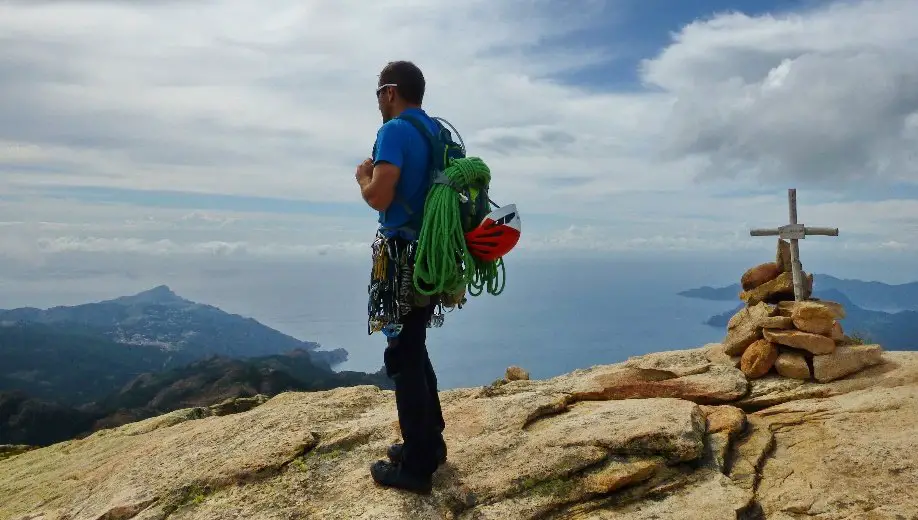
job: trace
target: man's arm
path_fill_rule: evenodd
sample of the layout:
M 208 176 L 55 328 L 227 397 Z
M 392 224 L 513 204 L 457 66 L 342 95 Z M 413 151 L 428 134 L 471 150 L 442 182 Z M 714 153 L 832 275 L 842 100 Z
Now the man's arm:
M 374 167 L 370 176 L 363 176 L 358 180 L 361 190 L 361 194 L 369 206 L 378 211 L 385 211 L 394 199 L 396 186 L 400 176 L 400 168 L 392 163 L 386 162 L 377 162 Z
M 362 196 L 369 206 L 378 211 L 386 211 L 394 199 L 396 189 L 404 159 L 407 137 L 404 131 L 404 125 L 391 123 L 383 125 L 378 132 L 376 146 L 376 154 L 373 160 L 372 174 L 360 176 L 358 180 Z

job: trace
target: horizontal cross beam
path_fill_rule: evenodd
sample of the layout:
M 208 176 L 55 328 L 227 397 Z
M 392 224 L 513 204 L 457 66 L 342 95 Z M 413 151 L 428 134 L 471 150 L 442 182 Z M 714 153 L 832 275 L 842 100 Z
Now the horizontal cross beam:
M 803 300 L 804 291 L 802 266 L 800 262 L 798 241 L 809 235 L 838 236 L 839 232 L 838 228 L 814 227 L 808 227 L 798 222 L 796 196 L 796 189 L 790 188 L 788 194 L 789 224 L 777 228 L 753 229 L 749 232 L 751 236 L 777 236 L 790 241 L 790 256 L 792 271 L 795 301 Z
M 764 229 L 753 229 L 749 232 L 751 236 L 778 236 L 783 239 L 803 239 L 807 236 L 812 236 L 816 235 L 825 236 L 838 236 L 839 232 L 838 228 L 817 227 L 808 227 L 801 224 L 789 224 L 778 228 Z

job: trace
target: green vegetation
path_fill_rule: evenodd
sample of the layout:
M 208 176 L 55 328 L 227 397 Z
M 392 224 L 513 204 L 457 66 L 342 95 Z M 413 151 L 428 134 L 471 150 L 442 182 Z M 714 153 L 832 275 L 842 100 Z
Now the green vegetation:
M 70 324 L 21 323 L 9 326 L 0 326 L 0 390 L 19 390 L 33 397 L 72 406 L 93 402 L 119 389 L 141 374 L 174 368 L 191 361 L 194 357 L 178 352 L 169 352 L 145 346 L 119 344 L 107 338 L 100 332 L 84 325 Z
M 95 421 L 100 418 L 101 414 L 76 409 L 41 400 L 33 399 L 21 392 L 0 392 L 0 444 L 12 444 L 42 446 L 72 438 L 91 429 Z
M 528 491 L 536 495 L 543 496 L 549 496 L 564 497 L 568 495 L 576 489 L 577 484 L 575 480 L 561 476 L 559 476 L 548 480 L 540 481 L 530 477 L 521 481 L 520 485 L 521 491 Z
M 847 335 L 850 340 L 852 344 L 861 345 L 869 344 L 874 343 L 868 336 L 858 331 L 856 331 Z
M 8 458 L 30 451 L 34 447 L 23 445 L 0 445 L 0 460 Z
M 533 493 L 540 495 L 549 495 L 559 497 L 565 497 L 574 491 L 578 484 L 573 480 L 561 477 L 557 477 L 543 482 L 537 485 L 533 489 Z
M 0 444 L 22 444 L 43 446 L 183 408 L 212 405 L 231 398 L 250 397 L 260 394 L 270 396 L 287 391 L 310 391 L 365 384 L 393 388 L 383 369 L 373 374 L 358 372 L 335 372 L 326 365 L 313 359 L 312 352 L 300 349 L 281 354 L 239 359 L 211 355 L 200 360 L 194 353 L 163 350 L 157 347 L 118 343 L 109 338 L 105 331 L 85 324 L 65 322 L 42 323 L 22 322 L 0 325 Z
M 194 484 L 184 488 L 164 500 L 164 510 L 167 516 L 172 514 L 185 507 L 201 504 L 211 492 L 209 486 L 198 484 Z
M 304 457 L 298 457 L 292 460 L 291 464 L 300 471 L 304 472 L 308 469 L 304 459 Z
M 331 460 L 337 458 L 347 452 L 340 448 L 335 448 L 328 451 L 320 451 L 314 450 L 310 452 L 305 456 L 315 458 L 321 461 L 326 461 Z

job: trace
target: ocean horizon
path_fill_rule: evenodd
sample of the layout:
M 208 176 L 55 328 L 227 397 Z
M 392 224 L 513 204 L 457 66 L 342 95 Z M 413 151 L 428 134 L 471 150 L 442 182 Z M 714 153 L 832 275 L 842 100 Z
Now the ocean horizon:
M 722 339 L 724 331 L 704 324 L 705 319 L 736 306 L 734 302 L 712 302 L 682 297 L 676 293 L 711 279 L 705 265 L 647 261 L 611 261 L 600 259 L 526 259 L 516 262 L 508 258 L 506 288 L 502 294 L 471 297 L 465 307 L 448 312 L 443 327 L 428 329 L 428 349 L 441 389 L 485 385 L 503 376 L 508 366 L 516 365 L 528 370 L 532 378 L 547 378 L 580 368 L 622 361 L 632 356 L 655 351 L 691 348 Z M 373 372 L 382 368 L 385 337 L 380 333 L 367 335 L 366 317 L 367 262 L 327 262 L 316 268 L 250 269 L 208 284 L 187 279 L 169 284 L 179 295 L 249 317 L 298 338 L 320 343 L 324 349 L 345 348 L 350 358 L 334 369 Z
M 507 366 L 516 365 L 528 370 L 533 378 L 547 378 L 590 366 L 624 361 L 629 357 L 657 351 L 693 348 L 724 339 L 725 330 L 704 324 L 709 317 L 733 309 L 740 301 L 707 301 L 679 296 L 677 292 L 704 285 L 719 286 L 737 282 L 745 269 L 756 263 L 748 258 L 705 259 L 655 258 L 534 258 L 521 255 L 521 259 L 507 258 L 507 285 L 503 294 L 471 297 L 465 307 L 448 313 L 443 327 L 428 330 L 428 349 L 442 389 L 483 385 L 503 376 Z M 130 272 L 95 275 L 13 286 L 0 299 L 0 307 L 71 305 L 139 292 L 164 283 L 183 297 L 253 319 L 299 339 L 318 342 L 324 349 L 345 348 L 350 358 L 334 369 L 374 372 L 382 368 L 385 337 L 381 334 L 367 335 L 366 310 L 367 260 L 265 265 L 248 262 L 170 266 L 161 273 L 146 267 Z M 842 264 L 831 259 L 815 261 L 813 271 L 866 279 L 863 263 Z
M 507 259 L 507 286 L 502 294 L 470 297 L 466 306 L 448 313 L 443 327 L 428 330 L 428 350 L 437 375 L 440 389 L 485 385 L 503 376 L 508 366 L 517 365 L 529 371 L 532 378 L 547 378 L 599 364 L 617 363 L 633 356 L 659 351 L 692 348 L 723 340 L 726 330 L 704 324 L 712 316 L 732 309 L 741 301 L 708 301 L 680 296 L 678 292 L 703 285 L 725 285 L 737 282 L 744 271 L 754 263 L 740 258 L 722 260 L 565 258 Z M 335 370 L 375 371 L 383 366 L 384 335 L 366 335 L 366 291 L 367 267 L 362 261 L 330 264 L 298 280 L 291 277 L 260 277 L 260 284 L 250 279 L 244 290 L 217 293 L 212 286 L 209 300 L 226 303 L 228 309 L 248 308 L 244 313 L 295 337 L 318 342 L 325 348 L 346 348 L 350 358 Z M 830 271 L 843 276 L 858 276 L 861 267 L 858 263 Z M 245 303 L 233 297 L 244 293 Z

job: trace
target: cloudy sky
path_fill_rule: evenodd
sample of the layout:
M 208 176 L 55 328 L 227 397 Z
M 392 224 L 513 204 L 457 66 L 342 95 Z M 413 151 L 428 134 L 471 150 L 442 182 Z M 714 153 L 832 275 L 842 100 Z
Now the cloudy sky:
M 140 266 L 182 261 L 201 266 L 226 257 L 254 261 L 365 258 L 376 215 L 361 200 L 352 176 L 355 166 L 369 154 L 380 118 L 372 95 L 380 68 L 389 60 L 411 59 L 423 69 L 429 86 L 424 108 L 456 125 L 472 153 L 492 167 L 494 200 L 517 203 L 524 217 L 524 237 L 518 255 L 719 253 L 771 249 L 772 240 L 748 237 L 749 228 L 785 224 L 787 187 L 798 187 L 800 221 L 808 225 L 840 227 L 841 237 L 808 240 L 810 250 L 843 251 L 848 257 L 904 259 L 918 250 L 918 162 L 918 2 L 907 0 L 824 2 L 817 1 L 527 0 L 350 0 L 204 1 L 6 0 L 0 6 L 0 258 L 6 278 L 55 269 L 105 271 L 122 258 Z

